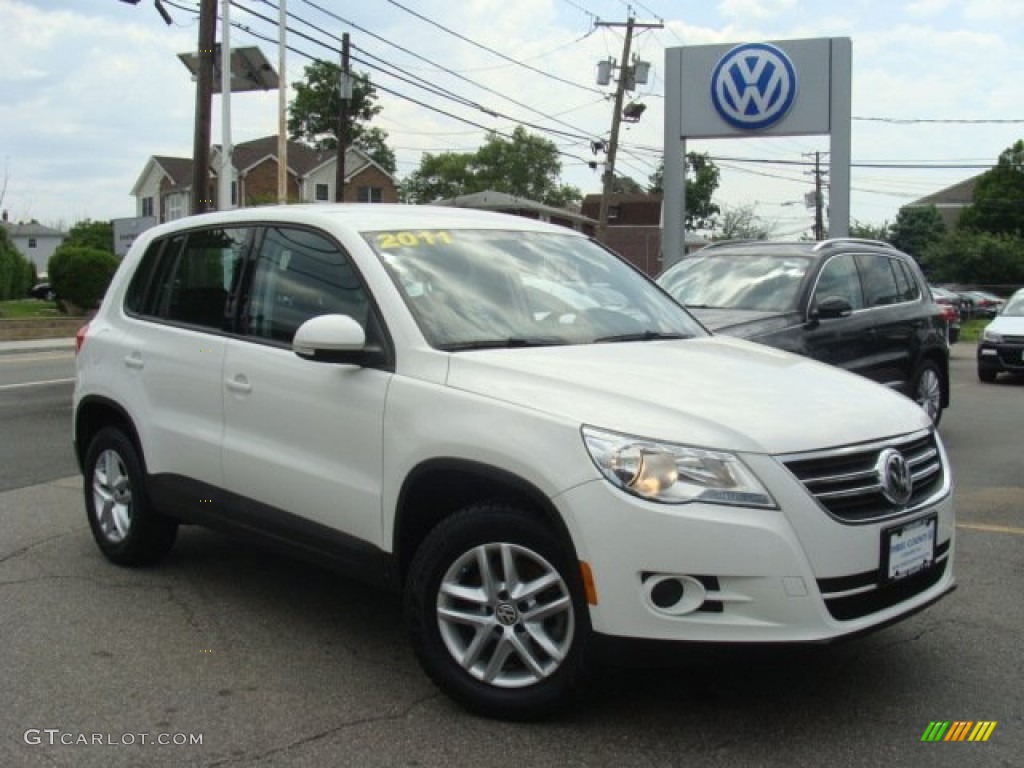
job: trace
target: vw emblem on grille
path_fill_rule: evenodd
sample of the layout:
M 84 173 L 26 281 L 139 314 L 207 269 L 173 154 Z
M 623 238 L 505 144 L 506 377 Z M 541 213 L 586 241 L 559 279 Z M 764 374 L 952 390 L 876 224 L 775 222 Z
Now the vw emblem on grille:
M 495 610 L 496 617 L 501 625 L 508 626 L 514 625 L 519 620 L 519 614 L 517 609 L 514 605 L 507 603 L 500 603 Z
M 721 117 L 732 126 L 741 130 L 755 130 L 769 127 L 784 117 L 792 105 L 797 92 L 797 80 L 794 66 L 786 54 L 776 46 L 763 43 L 751 43 L 735 47 L 719 60 L 712 75 L 711 94 L 713 105 Z
M 880 453 L 876 467 L 883 495 L 888 501 L 897 506 L 905 506 L 910 499 L 913 489 L 913 481 L 910 468 L 903 454 L 893 448 L 887 448 Z

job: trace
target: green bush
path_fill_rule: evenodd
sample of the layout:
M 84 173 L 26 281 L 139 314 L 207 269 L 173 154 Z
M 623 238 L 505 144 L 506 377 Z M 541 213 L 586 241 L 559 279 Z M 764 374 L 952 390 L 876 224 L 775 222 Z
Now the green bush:
M 110 252 L 90 247 L 61 245 L 51 258 L 48 265 L 48 273 L 51 285 L 59 298 L 83 309 L 92 309 L 103 296 L 118 265 L 118 259 Z
M 23 298 L 30 288 L 35 275 L 34 266 L 31 261 L 20 254 L 15 248 L 9 238 L 6 230 L 0 227 L 0 300 L 16 299 Z
M 59 298 L 64 298 L 65 292 L 69 287 L 69 283 L 67 273 L 74 254 L 87 249 L 65 244 L 59 246 L 51 256 L 47 265 L 47 276 L 52 288 Z

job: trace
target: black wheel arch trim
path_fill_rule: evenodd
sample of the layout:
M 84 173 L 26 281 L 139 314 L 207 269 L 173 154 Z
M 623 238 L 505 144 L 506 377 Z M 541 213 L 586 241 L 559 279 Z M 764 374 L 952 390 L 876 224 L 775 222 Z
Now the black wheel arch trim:
M 570 532 L 561 515 L 549 497 L 535 485 L 516 474 L 493 465 L 462 458 L 438 457 L 423 461 L 409 472 L 402 484 L 395 510 L 392 537 L 392 549 L 395 566 L 396 587 L 401 587 L 416 549 L 429 532 L 442 520 L 472 502 L 490 498 L 502 498 L 512 501 L 519 500 L 561 539 L 575 559 L 575 548 Z M 435 500 L 439 505 L 424 511 L 414 496 L 421 490 L 433 491 L 435 486 L 426 484 L 454 476 L 467 482 L 457 487 L 448 484 L 440 491 L 421 502 L 428 505 Z
M 128 437 L 132 441 L 140 459 L 144 472 L 146 467 L 145 456 L 140 438 L 133 418 L 121 404 L 107 397 L 99 395 L 89 395 L 82 398 L 75 407 L 74 422 L 73 447 L 80 471 L 84 472 L 85 455 L 88 448 L 89 440 L 82 440 L 83 432 L 89 431 L 93 436 L 105 426 L 110 426 L 112 421 L 103 421 L 91 426 L 92 430 L 86 430 L 86 415 L 94 410 L 101 409 L 114 412 L 117 416 L 115 422 L 126 427 Z

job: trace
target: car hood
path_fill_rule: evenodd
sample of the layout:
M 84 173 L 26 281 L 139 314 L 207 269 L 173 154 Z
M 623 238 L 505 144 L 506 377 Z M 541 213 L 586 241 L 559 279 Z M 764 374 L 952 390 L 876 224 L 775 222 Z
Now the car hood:
M 925 412 L 910 400 L 860 376 L 765 346 L 728 337 L 708 337 L 690 340 L 637 342 L 463 352 L 452 355 L 447 383 L 453 387 L 547 413 L 574 422 L 645 437 L 711 448 L 774 454 L 803 451 L 871 440 L 930 427 Z
M 743 338 L 752 338 L 773 332 L 799 322 L 799 315 L 794 311 L 786 312 L 721 308 L 686 308 L 707 328 L 715 332 Z
M 1024 336 L 1024 317 L 1020 316 L 997 316 L 994 320 L 987 325 L 985 330 L 991 331 L 1003 335 Z

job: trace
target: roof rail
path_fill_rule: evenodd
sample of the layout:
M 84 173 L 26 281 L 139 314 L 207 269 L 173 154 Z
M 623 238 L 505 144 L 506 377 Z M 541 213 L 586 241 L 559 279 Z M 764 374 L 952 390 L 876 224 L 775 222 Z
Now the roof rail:
M 849 243 L 870 245 L 884 247 L 891 249 L 895 247 L 890 243 L 881 240 L 851 237 L 841 237 L 839 238 L 832 238 L 821 241 L 816 244 L 813 249 L 815 251 L 837 244 Z
M 701 248 L 701 251 L 719 247 L 750 243 L 767 242 L 766 240 L 757 238 L 738 238 L 734 239 L 730 239 L 713 241 Z

